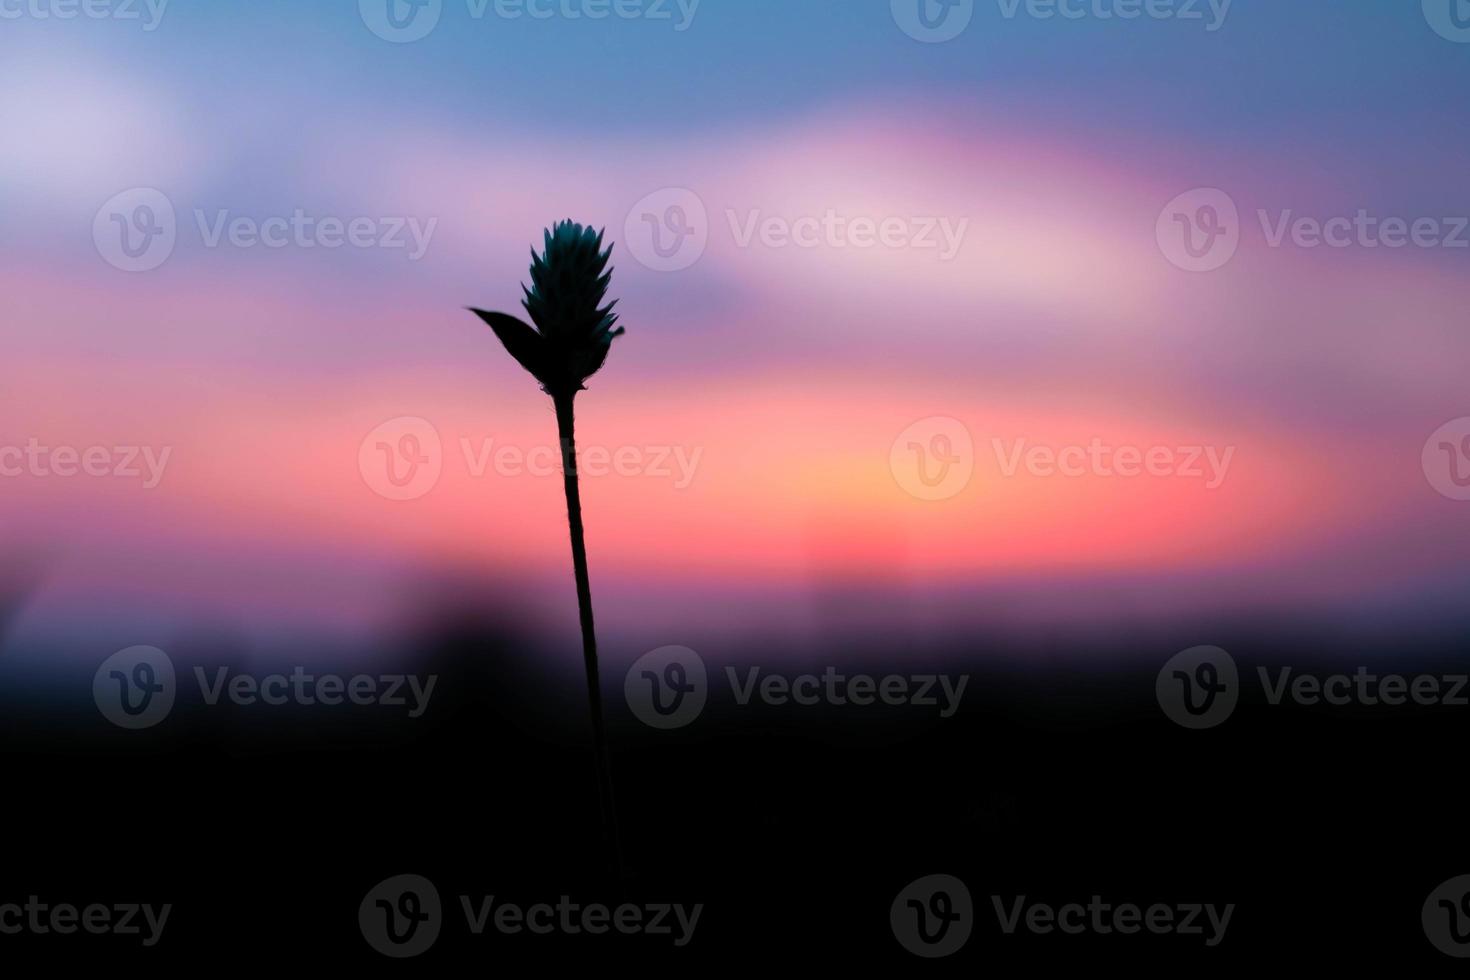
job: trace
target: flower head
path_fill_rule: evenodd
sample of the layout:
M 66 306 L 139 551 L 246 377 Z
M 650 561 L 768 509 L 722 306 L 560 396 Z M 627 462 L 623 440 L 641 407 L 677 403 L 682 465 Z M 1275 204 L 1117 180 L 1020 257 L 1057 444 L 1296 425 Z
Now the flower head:
M 613 311 L 616 301 L 603 305 L 613 270 L 606 268 L 613 248 L 602 249 L 603 232 L 566 220 L 545 231 L 543 254 L 532 251 L 531 286 L 524 287 L 523 305 L 535 327 L 512 315 L 472 310 L 490 325 L 509 352 L 554 396 L 569 396 L 582 389 L 585 381 L 604 365 L 612 340 L 625 332 Z

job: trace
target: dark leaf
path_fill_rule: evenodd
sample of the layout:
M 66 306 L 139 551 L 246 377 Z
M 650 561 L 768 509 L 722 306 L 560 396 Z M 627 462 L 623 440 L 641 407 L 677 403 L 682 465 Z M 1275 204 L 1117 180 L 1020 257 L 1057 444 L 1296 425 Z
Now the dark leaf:
M 544 384 L 550 380 L 552 367 L 546 341 L 528 324 L 516 317 L 500 313 L 472 309 L 470 310 L 480 317 L 492 328 L 507 350 L 523 367 Z

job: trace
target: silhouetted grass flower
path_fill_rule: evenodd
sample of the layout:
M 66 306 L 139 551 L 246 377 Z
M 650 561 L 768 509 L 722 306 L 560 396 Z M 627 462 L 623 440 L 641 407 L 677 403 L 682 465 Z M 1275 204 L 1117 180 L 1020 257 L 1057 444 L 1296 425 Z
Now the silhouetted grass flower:
M 532 250 L 531 287 L 524 287 L 523 305 L 535 327 L 512 315 L 473 309 L 493 330 L 511 355 L 536 378 L 554 403 L 560 436 L 575 576 L 576 580 L 601 804 L 616 869 L 620 870 L 614 803 L 602 714 L 599 673 L 576 464 L 573 401 L 585 382 L 604 365 L 613 339 L 625 333 L 613 311 L 616 301 L 603 305 L 613 271 L 607 267 L 613 248 L 603 249 L 603 233 L 567 220 L 546 231 L 542 255 Z
M 602 306 L 613 272 L 606 267 L 613 249 L 602 250 L 603 234 L 568 220 L 545 232 L 544 254 L 538 255 L 532 250 L 531 287 L 524 287 L 523 305 L 536 328 L 512 315 L 473 310 L 492 327 L 508 351 L 542 384 L 543 389 L 555 399 L 570 399 L 585 387 L 583 383 L 604 365 L 612 340 L 624 333 L 613 310 L 617 301 Z

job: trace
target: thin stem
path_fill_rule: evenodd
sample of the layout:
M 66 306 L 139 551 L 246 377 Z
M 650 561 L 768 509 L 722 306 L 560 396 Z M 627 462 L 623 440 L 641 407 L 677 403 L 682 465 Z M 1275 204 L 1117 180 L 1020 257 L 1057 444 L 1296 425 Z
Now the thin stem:
M 614 873 L 622 877 L 622 863 L 609 759 L 602 710 L 599 669 L 576 463 L 573 394 L 554 396 L 562 452 L 565 488 L 578 599 L 600 801 L 604 830 L 610 846 Z

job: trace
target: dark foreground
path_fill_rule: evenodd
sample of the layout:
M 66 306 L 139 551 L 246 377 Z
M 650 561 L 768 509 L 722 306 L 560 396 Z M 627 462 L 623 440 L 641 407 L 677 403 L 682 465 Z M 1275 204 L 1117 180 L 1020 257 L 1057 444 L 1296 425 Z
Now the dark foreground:
M 674 971 L 769 966 L 984 973 L 1021 966 L 1170 964 L 1206 972 L 1243 965 L 1397 965 L 1421 976 L 1463 968 L 1428 939 L 1420 912 L 1438 885 L 1470 870 L 1464 815 L 1467 706 L 1269 706 L 1253 673 L 1257 665 L 1293 664 L 1298 672 L 1353 671 L 1360 663 L 1404 674 L 1458 672 L 1458 629 L 1396 647 L 1388 636 L 1263 642 L 1291 631 L 1218 630 L 1207 640 L 1229 648 L 1243 673 L 1241 703 L 1222 725 L 1192 732 L 1168 720 L 1155 697 L 1155 678 L 1167 658 L 1201 640 L 1182 632 L 1065 656 L 1042 644 L 997 659 L 992 641 L 890 657 L 846 648 L 832 659 L 851 671 L 970 674 L 960 711 L 944 720 L 933 707 L 735 705 L 719 668 L 704 714 L 682 729 L 658 732 L 635 719 L 622 698 L 622 669 L 605 678 L 623 833 L 623 878 L 607 873 L 577 678 L 541 676 L 521 642 L 495 628 L 461 622 L 429 632 L 407 670 L 440 676 L 431 710 L 415 721 L 389 710 L 206 705 L 185 691 L 167 722 L 138 733 L 112 727 L 91 705 L 61 709 L 56 696 L 7 693 L 1 736 L 7 846 L 0 881 L 0 927 L 6 904 L 105 906 L 114 925 L 133 903 L 172 907 L 154 945 L 142 911 L 134 934 L 57 934 L 53 918 L 0 937 L 0 961 L 13 965 L 81 961 L 203 970 L 244 965 L 455 974 L 583 963 Z M 908 885 L 930 875 L 954 876 L 970 895 L 906 894 L 896 927 L 913 935 L 921 910 L 938 945 L 969 928 L 969 939 L 948 957 L 924 960 L 903 946 L 889 912 Z M 398 936 L 425 949 L 400 961 L 377 951 L 364 931 L 385 930 L 390 910 L 398 918 Z M 403 874 L 428 879 L 439 898 L 436 916 L 430 895 L 373 890 Z M 1454 899 L 1433 914 L 1470 931 L 1470 907 Z M 780 662 L 775 652 L 749 655 L 742 664 Z M 195 661 L 188 650 L 175 652 L 182 673 Z M 1060 913 L 1073 932 L 1046 927 Z

